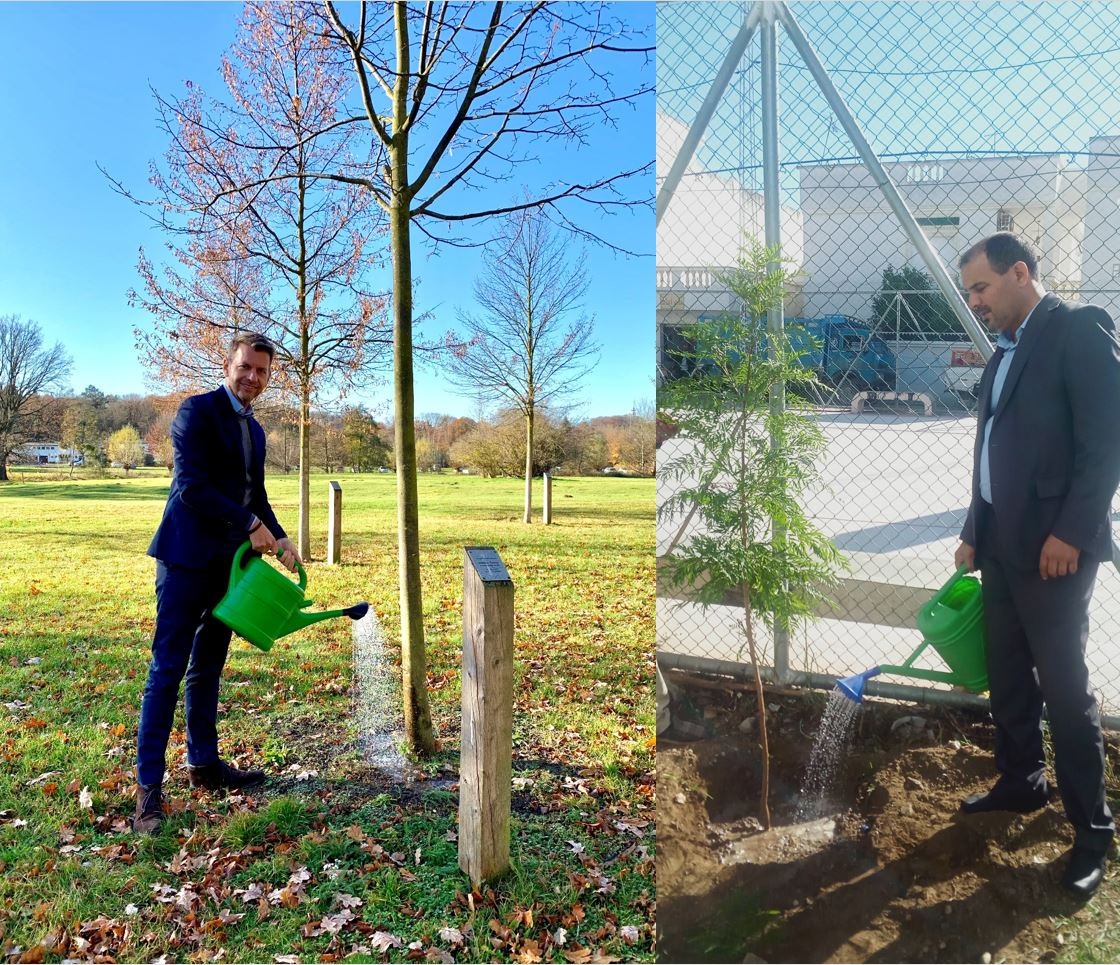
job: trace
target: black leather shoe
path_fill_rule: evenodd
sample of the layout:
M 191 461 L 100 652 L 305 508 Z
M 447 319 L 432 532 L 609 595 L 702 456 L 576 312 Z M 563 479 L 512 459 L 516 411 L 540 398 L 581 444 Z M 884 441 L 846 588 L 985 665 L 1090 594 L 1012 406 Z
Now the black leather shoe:
M 962 801 L 960 810 L 968 814 L 999 811 L 1006 811 L 1018 813 L 1029 813 L 1044 807 L 1049 803 L 1049 789 L 1017 789 L 998 783 L 990 791 L 969 796 Z
M 164 818 L 162 806 L 162 784 L 146 786 L 137 783 L 136 792 L 136 806 L 132 826 L 134 833 L 141 834 L 154 834 L 158 832 Z
M 211 790 L 238 789 L 262 783 L 266 777 L 265 772 L 258 770 L 240 770 L 221 760 L 214 764 L 189 768 L 189 780 L 191 786 Z
M 1069 861 L 1062 879 L 1062 886 L 1078 898 L 1087 899 L 1097 890 L 1103 878 L 1106 854 L 1075 846 L 1071 851 Z

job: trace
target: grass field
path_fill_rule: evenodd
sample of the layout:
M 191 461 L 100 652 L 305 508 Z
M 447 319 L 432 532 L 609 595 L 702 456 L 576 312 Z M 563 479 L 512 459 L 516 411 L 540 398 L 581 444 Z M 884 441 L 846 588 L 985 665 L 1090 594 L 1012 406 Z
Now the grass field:
M 101 480 L 30 474 L 0 487 L 0 949 L 10 961 L 67 959 L 205 961 L 648 961 L 654 958 L 653 800 L 654 490 L 653 480 L 559 478 L 554 483 L 554 525 L 520 523 L 521 482 L 445 475 L 420 477 L 423 588 L 431 699 L 443 750 L 416 782 L 389 785 L 360 758 L 352 723 L 352 644 L 349 620 L 326 621 L 281 641 L 266 655 L 235 639 L 223 679 L 220 732 L 224 757 L 271 772 L 260 793 L 222 798 L 191 790 L 186 782 L 181 710 L 172 736 L 166 792 L 175 813 L 155 838 L 139 840 L 126 829 L 133 807 L 135 730 L 154 620 L 154 563 L 144 552 L 162 512 L 169 480 L 163 469 Z M 463 548 L 466 544 L 495 546 L 516 585 L 513 872 L 478 895 L 457 867 L 456 820 Z M 312 477 L 312 550 L 308 594 L 323 608 L 370 600 L 394 655 L 399 643 L 394 480 L 391 475 L 343 476 L 343 566 L 324 566 L 327 476 Z M 296 478 L 278 476 L 268 480 L 273 507 L 291 533 L 296 527 Z

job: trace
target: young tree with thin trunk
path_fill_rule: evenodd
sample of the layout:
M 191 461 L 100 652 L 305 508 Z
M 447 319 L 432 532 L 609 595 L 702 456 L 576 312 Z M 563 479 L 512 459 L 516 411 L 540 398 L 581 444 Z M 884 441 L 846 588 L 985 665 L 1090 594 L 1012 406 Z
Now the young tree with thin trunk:
M 461 391 L 473 397 L 484 396 L 519 410 L 525 424 L 524 523 L 531 523 L 535 417 L 540 409 L 552 406 L 575 389 L 597 360 L 598 348 L 593 339 L 593 319 L 582 314 L 582 301 L 587 285 L 586 273 L 578 266 L 580 261 L 563 236 L 552 231 L 539 209 L 511 213 L 490 250 L 484 273 L 475 281 L 475 298 L 482 312 L 462 315 L 460 321 L 467 339 L 454 346 L 449 358 L 449 378 Z
M 0 316 L 0 481 L 7 481 L 7 459 L 26 439 L 29 428 L 52 401 L 44 393 L 63 387 L 69 376 L 71 361 L 60 342 L 49 348 L 44 345 L 40 326 L 31 319 L 25 322 L 17 315 Z
M 695 587 L 698 601 L 704 605 L 725 604 L 732 593 L 738 597 L 743 611 L 742 632 L 754 673 L 763 766 L 761 816 L 764 827 L 770 828 L 768 727 L 762 677 L 763 653 L 755 631 L 758 620 L 772 629 L 808 617 L 843 562 L 836 548 L 805 512 L 802 499 L 816 481 L 827 443 L 804 398 L 816 384 L 814 374 L 803 366 L 787 335 L 766 331 L 768 310 L 782 302 L 785 279 L 777 247 L 766 249 L 756 242 L 740 257 L 740 266 L 720 279 L 740 300 L 739 312 L 686 327 L 685 334 L 696 349 L 681 353 L 692 374 L 664 386 L 659 402 L 689 444 L 658 468 L 660 520 L 685 519 L 663 563 L 665 577 L 676 586 Z M 773 388 L 785 386 L 785 404 L 772 404 Z M 696 522 L 686 539 L 680 538 L 693 518 Z
M 607 4 L 489 3 L 445 4 L 360 4 L 352 27 L 331 2 L 326 3 L 325 24 L 352 65 L 360 103 L 357 111 L 318 132 L 325 136 L 347 123 L 367 125 L 376 157 L 372 167 L 337 164 L 319 171 L 321 178 L 362 185 L 388 215 L 392 268 L 395 417 L 394 455 L 398 487 L 398 532 L 404 722 L 407 743 L 414 752 L 426 756 L 436 748 L 428 704 L 421 590 L 413 389 L 413 228 L 435 244 L 470 244 L 464 233 L 470 223 L 520 210 L 542 208 L 552 220 L 586 237 L 605 241 L 602 215 L 651 206 L 653 165 L 645 145 L 611 141 L 611 158 L 634 158 L 576 178 L 580 147 L 611 135 L 618 110 L 641 101 L 652 117 L 653 72 L 619 86 L 613 68 L 629 55 L 652 67 L 653 44 L 633 28 L 634 14 Z M 572 180 L 542 184 L 536 176 L 537 151 L 566 151 Z M 257 177 L 229 185 L 219 197 L 249 196 L 288 174 L 263 171 Z M 593 228 L 579 211 L 598 218 Z
M 161 388 L 193 392 L 221 380 L 226 347 L 233 332 L 254 329 L 272 338 L 278 349 L 272 385 L 298 399 L 300 436 L 298 549 L 305 560 L 310 557 L 309 504 L 311 405 L 327 396 L 342 397 L 386 364 L 389 340 L 384 297 L 374 294 L 363 281 L 384 228 L 379 209 L 359 186 L 322 180 L 314 176 L 323 166 L 349 165 L 354 129 L 334 125 L 351 78 L 307 4 L 246 4 L 237 40 L 222 63 L 228 101 L 210 99 L 189 82 L 185 97 L 156 96 L 161 127 L 170 140 L 164 168 L 151 176 L 157 200 L 144 203 L 170 238 L 167 244 L 171 264 L 160 269 L 141 251 L 139 266 L 143 290 L 130 292 L 130 300 L 155 314 L 156 326 L 135 331 L 139 353 L 154 365 Z M 275 178 L 252 192 L 216 197 L 224 188 L 268 174 Z

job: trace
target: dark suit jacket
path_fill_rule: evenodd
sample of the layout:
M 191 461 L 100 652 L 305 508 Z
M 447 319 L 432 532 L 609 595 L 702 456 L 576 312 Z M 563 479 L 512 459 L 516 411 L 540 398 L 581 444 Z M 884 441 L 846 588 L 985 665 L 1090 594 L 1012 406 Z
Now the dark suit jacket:
M 286 535 L 271 509 L 264 486 L 265 435 L 259 424 L 253 417 L 248 418 L 254 458 L 250 467 L 251 497 L 248 507 L 242 505 L 245 488 L 245 469 L 239 418 L 223 386 L 214 391 L 186 398 L 180 406 L 171 428 L 174 457 L 173 477 L 163 517 L 147 552 L 163 562 L 202 569 L 217 557 L 230 553 L 247 539 L 253 514 L 260 518 L 278 540 Z
M 997 551 L 1003 563 L 1024 568 L 1037 568 L 1044 541 L 1052 534 L 1080 549 L 1088 557 L 1102 561 L 1112 559 L 1110 503 L 1120 481 L 1120 351 L 1112 318 L 1098 306 L 1069 304 L 1049 293 L 1035 309 L 1015 351 L 994 414 L 989 449 L 993 504 L 1002 545 L 994 548 L 976 545 L 984 540 L 983 527 L 977 525 L 981 512 L 988 511 L 979 492 L 980 461 L 985 425 L 991 410 L 992 385 L 997 365 L 994 356 L 984 371 L 979 390 L 979 418 L 974 453 L 973 494 L 961 539 L 979 550 Z

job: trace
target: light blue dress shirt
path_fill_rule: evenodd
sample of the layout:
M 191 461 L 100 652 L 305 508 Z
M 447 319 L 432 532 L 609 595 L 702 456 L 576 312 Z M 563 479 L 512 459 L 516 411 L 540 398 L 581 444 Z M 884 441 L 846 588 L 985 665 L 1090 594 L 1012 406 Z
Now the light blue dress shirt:
M 1038 306 L 1036 305 L 1017 329 L 1012 337 L 1001 331 L 997 339 L 997 347 L 1003 348 L 1003 354 L 993 380 L 989 413 L 985 426 L 980 462 L 980 493 L 983 499 L 990 504 L 993 502 L 992 496 L 989 454 L 989 442 L 995 411 L 1018 344 L 1029 319 Z
M 225 390 L 233 406 L 236 413 L 240 416 L 247 417 L 253 414 L 251 405 L 248 406 L 242 403 L 240 399 L 231 391 L 227 383 L 223 381 L 222 386 Z

